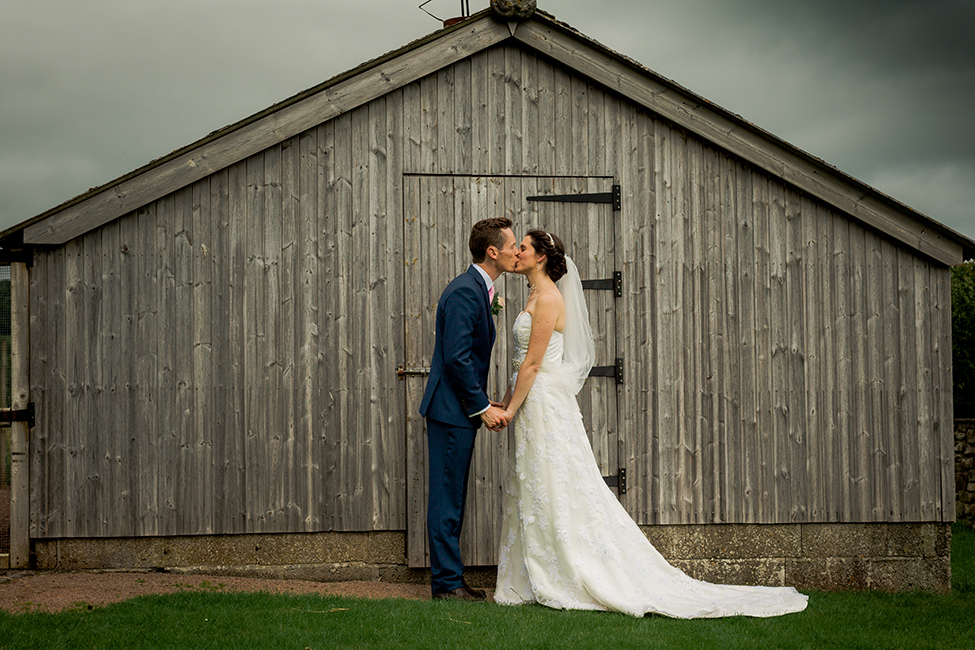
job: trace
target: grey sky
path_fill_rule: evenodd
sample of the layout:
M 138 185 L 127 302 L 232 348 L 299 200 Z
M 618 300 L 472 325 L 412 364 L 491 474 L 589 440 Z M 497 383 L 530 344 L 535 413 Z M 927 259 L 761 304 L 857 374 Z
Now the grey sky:
M 439 28 L 439 24 L 417 8 L 420 0 L 277 0 L 273 3 L 250 0 L 4 0 L 0 16 L 0 229 L 11 226 L 348 69 Z M 602 0 L 540 0 L 539 6 L 580 31 L 917 210 L 975 239 L 975 22 L 975 0 L 816 0 L 804 3 L 763 0 Z M 458 14 L 458 0 L 433 0 L 426 8 L 443 18 Z M 487 0 L 473 0 L 472 12 L 487 6 Z

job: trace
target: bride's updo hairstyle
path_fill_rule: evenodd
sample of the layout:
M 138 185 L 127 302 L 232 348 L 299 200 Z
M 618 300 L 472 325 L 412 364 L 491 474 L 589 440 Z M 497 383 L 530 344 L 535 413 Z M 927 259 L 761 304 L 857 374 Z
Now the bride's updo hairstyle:
M 567 271 L 564 244 L 557 236 L 542 230 L 534 229 L 526 233 L 531 238 L 533 247 L 537 255 L 545 255 L 547 259 L 546 269 L 549 276 L 556 283 Z

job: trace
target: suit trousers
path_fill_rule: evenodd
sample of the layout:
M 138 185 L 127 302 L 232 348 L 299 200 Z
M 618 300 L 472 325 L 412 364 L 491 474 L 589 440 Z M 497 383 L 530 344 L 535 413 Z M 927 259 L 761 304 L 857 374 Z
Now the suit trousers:
M 429 489 L 427 524 L 432 577 L 431 588 L 433 594 L 448 592 L 461 587 L 464 567 L 461 558 L 459 541 L 463 523 L 472 453 L 477 429 L 452 426 L 427 418 Z

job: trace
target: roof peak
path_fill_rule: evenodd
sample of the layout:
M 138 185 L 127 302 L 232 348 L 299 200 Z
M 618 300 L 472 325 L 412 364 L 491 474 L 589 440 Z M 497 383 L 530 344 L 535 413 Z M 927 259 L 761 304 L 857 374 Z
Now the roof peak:
M 528 19 L 533 15 L 537 8 L 537 4 L 536 0 L 490 0 L 490 6 L 496 15 L 506 20 L 516 19 L 521 20 Z

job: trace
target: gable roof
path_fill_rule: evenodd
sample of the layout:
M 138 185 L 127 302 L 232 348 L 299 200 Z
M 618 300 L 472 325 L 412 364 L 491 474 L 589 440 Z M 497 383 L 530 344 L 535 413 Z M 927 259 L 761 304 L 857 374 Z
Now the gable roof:
M 370 61 L 207 136 L 0 233 L 0 241 L 22 241 L 24 245 L 60 245 L 148 203 L 341 114 L 487 48 L 511 39 L 573 70 L 884 233 L 914 249 L 947 265 L 957 264 L 975 255 L 975 242 L 816 158 L 588 37 L 540 10 L 525 22 L 502 22 L 488 8 L 465 20 Z

